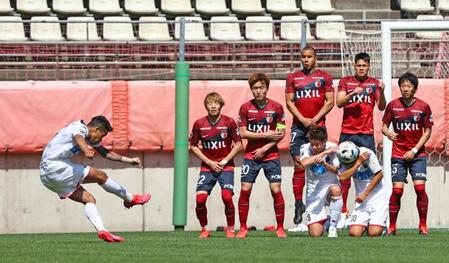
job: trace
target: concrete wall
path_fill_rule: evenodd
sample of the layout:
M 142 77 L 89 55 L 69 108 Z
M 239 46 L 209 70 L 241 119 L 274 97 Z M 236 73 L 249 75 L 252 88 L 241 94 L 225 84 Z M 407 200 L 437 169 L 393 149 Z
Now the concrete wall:
M 32 155 L 14 155 L 0 156 L 0 233 L 78 232 L 93 231 L 93 228 L 85 217 L 83 206 L 70 200 L 60 200 L 57 195 L 45 188 L 40 181 L 38 167 L 40 156 L 32 153 Z M 148 192 L 152 194 L 152 199 L 146 207 L 135 207 L 129 210 L 124 208 L 120 199 L 106 192 L 97 185 L 85 185 L 87 189 L 96 197 L 99 211 L 103 218 L 106 227 L 114 231 L 129 231 L 154 230 L 161 231 L 172 230 L 173 155 L 169 153 L 148 153 L 140 155 L 144 161 L 145 169 L 141 170 L 105 160 L 98 156 L 94 161 L 82 160 L 78 161 L 104 169 L 111 177 L 132 192 Z M 428 190 L 430 202 L 428 221 L 430 227 L 449 228 L 449 211 L 446 207 L 449 199 L 449 186 L 446 182 L 443 167 L 429 167 L 429 175 Z M 260 174 L 252 194 L 248 224 L 261 228 L 266 225 L 275 224 L 272 200 L 266 179 Z M 291 188 L 292 164 L 288 153 L 283 153 L 282 157 L 284 182 L 282 187 L 286 204 L 285 227 L 292 227 L 293 209 L 294 200 Z M 417 227 L 418 217 L 415 204 L 416 198 L 411 183 L 406 187 L 398 223 L 398 227 Z M 199 162 L 192 157 L 189 170 L 188 215 L 187 230 L 199 230 L 199 224 L 195 215 L 195 186 L 199 170 Z M 217 226 L 226 224 L 218 185 L 214 190 L 208 202 L 209 225 L 212 230 Z M 240 169 L 238 166 L 235 177 L 236 193 L 234 201 L 237 207 L 240 179 Z M 354 199 L 353 186 L 350 193 L 350 203 Z M 241 165 L 241 159 L 237 159 L 236 163 Z M 238 214 L 236 220 L 238 228 Z

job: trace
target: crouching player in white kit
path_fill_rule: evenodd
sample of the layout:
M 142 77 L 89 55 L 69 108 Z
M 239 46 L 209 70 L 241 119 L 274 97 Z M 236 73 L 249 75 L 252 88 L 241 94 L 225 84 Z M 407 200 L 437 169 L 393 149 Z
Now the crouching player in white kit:
M 42 157 L 40 165 L 40 177 L 43 184 L 49 189 L 58 194 L 61 199 L 69 198 L 85 205 L 85 213 L 88 219 L 98 231 L 98 237 L 108 242 L 124 242 L 124 239 L 107 231 L 103 224 L 102 220 L 98 213 L 95 203 L 95 198 L 80 185 L 86 183 L 97 183 L 105 190 L 116 195 L 124 200 L 124 207 L 129 208 L 138 204 L 142 205 L 148 202 L 150 198 L 150 194 L 138 195 L 129 193 L 125 189 L 110 178 L 102 171 L 96 168 L 73 163 L 69 159 L 76 154 L 82 151 L 86 157 L 93 158 L 95 149 L 105 158 L 130 164 L 142 166 L 139 158 L 129 158 L 118 154 L 105 148 L 99 144 L 104 136 L 113 130 L 108 120 L 103 116 L 94 116 L 88 125 L 84 124 L 82 120 L 73 122 L 59 131 L 50 141 L 45 148 Z
M 317 127 L 310 129 L 308 137 L 310 142 L 301 146 L 300 153 L 300 161 L 302 166 L 306 168 L 307 187 L 306 192 L 306 208 L 305 212 L 310 237 L 318 237 L 323 234 L 324 224 L 327 218 L 325 206 L 329 206 L 330 210 L 330 225 L 328 233 L 328 237 L 338 237 L 336 225 L 339 219 L 343 205 L 340 186 L 338 177 L 336 176 L 339 163 L 335 153 L 336 145 L 331 142 L 327 142 L 327 133 L 325 127 Z
M 353 143 L 349 141 L 345 141 L 340 144 L 337 151 L 337 156 L 341 163 L 339 170 L 339 176 L 341 181 L 353 177 L 356 190 L 355 207 L 350 217 L 349 234 L 355 237 L 361 236 L 368 227 L 368 236 L 380 236 L 386 225 L 388 210 L 388 201 L 386 197 L 387 192 L 385 184 L 382 180 L 383 176 L 379 162 L 374 152 L 368 148 L 362 147 L 358 147 Z

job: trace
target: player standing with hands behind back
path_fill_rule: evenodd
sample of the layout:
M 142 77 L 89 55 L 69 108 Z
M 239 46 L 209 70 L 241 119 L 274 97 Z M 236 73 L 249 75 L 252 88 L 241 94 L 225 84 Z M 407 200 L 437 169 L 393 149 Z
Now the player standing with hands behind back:
M 300 149 L 302 145 L 308 143 L 307 134 L 311 128 L 318 127 L 325 127 L 325 116 L 330 112 L 334 105 L 334 90 L 332 86 L 332 79 L 331 75 L 324 71 L 315 68 L 317 59 L 316 50 L 310 46 L 306 46 L 301 51 L 301 61 L 303 69 L 292 73 L 287 76 L 286 85 L 285 96 L 287 108 L 293 116 L 293 124 L 291 130 L 290 152 L 294 163 L 294 173 L 292 179 L 293 191 L 295 199 L 295 208 L 294 223 L 297 227 L 288 231 L 301 231 L 305 230 L 300 223 L 302 222 L 302 214 L 305 210 L 305 206 L 302 200 L 305 181 L 305 168 L 301 165 L 300 156 Z
M 431 128 L 433 124 L 431 108 L 427 103 L 415 97 L 418 86 L 418 80 L 416 76 L 410 73 L 405 73 L 399 78 L 398 83 L 401 93 L 401 97 L 391 101 L 387 106 L 383 119 L 383 125 L 382 130 L 383 134 L 393 141 L 391 164 L 392 179 L 393 185 L 389 208 L 390 214 L 390 223 L 388 235 L 396 235 L 396 222 L 400 207 L 400 203 L 403 192 L 404 185 L 408 172 L 410 173 L 414 184 L 414 188 L 417 196 L 417 206 L 419 217 L 419 234 L 428 235 L 428 229 L 426 224 L 428 205 L 428 197 L 425 189 L 425 185 L 427 174 L 427 155 L 425 151 L 425 144 L 431 136 Z M 388 130 L 391 123 L 393 126 L 393 131 Z
M 239 238 L 246 238 L 248 231 L 247 224 L 247 220 L 249 208 L 249 202 L 251 191 L 260 170 L 263 169 L 266 178 L 268 179 L 271 192 L 274 202 L 274 208 L 277 224 L 276 236 L 282 238 L 287 237 L 283 227 L 285 209 L 285 205 L 281 189 L 281 168 L 279 151 L 277 146 L 278 142 L 282 140 L 285 135 L 285 117 L 282 105 L 272 100 L 267 98 L 267 94 L 270 82 L 269 78 L 263 73 L 253 73 L 249 79 L 249 85 L 254 98 L 241 106 L 239 113 L 239 118 L 238 123 L 242 139 L 247 139 L 248 143 L 246 147 L 242 166 L 241 185 L 241 190 L 238 204 L 239 210 L 240 230 L 236 237 Z

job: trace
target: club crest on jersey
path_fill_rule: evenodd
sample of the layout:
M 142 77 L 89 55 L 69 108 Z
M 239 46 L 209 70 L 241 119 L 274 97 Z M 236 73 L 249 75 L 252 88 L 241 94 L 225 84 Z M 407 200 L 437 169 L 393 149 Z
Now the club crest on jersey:
M 272 115 L 268 115 L 266 118 L 267 123 L 272 123 L 273 122 L 273 118 Z
M 414 115 L 413 118 L 414 123 L 415 122 L 419 122 L 420 118 L 420 115 Z
M 316 88 L 320 88 L 322 84 L 321 80 L 320 79 L 316 79 L 318 80 L 315 80 L 315 86 Z
M 225 130 L 223 130 L 223 132 L 222 130 L 220 134 L 222 139 L 226 139 L 228 135 L 227 131 Z

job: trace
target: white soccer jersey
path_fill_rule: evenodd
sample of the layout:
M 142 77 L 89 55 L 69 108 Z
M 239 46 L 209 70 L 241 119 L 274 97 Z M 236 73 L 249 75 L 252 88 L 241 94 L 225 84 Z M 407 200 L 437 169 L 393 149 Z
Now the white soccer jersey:
M 369 149 L 364 147 L 360 147 L 360 154 L 367 152 L 371 153 L 369 159 L 364 162 L 353 176 L 355 186 L 356 190 L 356 195 L 358 195 L 364 191 L 368 186 L 372 180 L 375 174 L 382 170 L 376 155 L 373 151 Z M 367 198 L 363 203 L 367 206 L 371 206 L 376 205 L 380 203 L 384 203 L 386 199 L 386 187 L 382 179 L 377 185 L 370 193 Z M 342 163 L 339 172 L 342 172 L 348 169 L 348 166 Z
M 307 178 L 307 196 L 308 198 L 318 192 L 324 187 L 327 188 L 332 184 L 338 184 L 339 182 L 338 177 L 333 173 L 327 170 L 323 165 L 317 164 L 313 164 L 306 168 Z M 314 155 L 310 146 L 310 142 L 301 146 L 300 153 L 300 160 L 304 160 L 304 159 Z M 332 153 L 326 156 L 326 162 L 336 167 L 340 165 L 337 157 L 335 153 Z M 331 142 L 326 142 L 325 149 L 328 149 L 336 146 L 337 145 Z
M 75 121 L 60 130 L 49 142 L 46 146 L 43 153 L 42 157 L 41 162 L 52 161 L 67 161 L 74 155 L 81 151 L 80 147 L 75 143 L 74 136 L 79 134 L 85 138 L 88 134 L 88 127 L 81 121 Z

